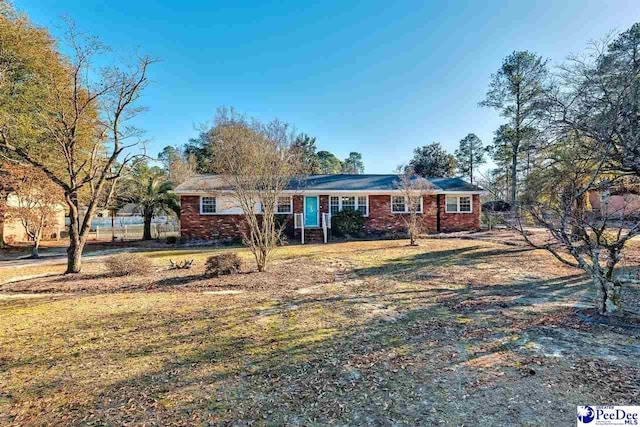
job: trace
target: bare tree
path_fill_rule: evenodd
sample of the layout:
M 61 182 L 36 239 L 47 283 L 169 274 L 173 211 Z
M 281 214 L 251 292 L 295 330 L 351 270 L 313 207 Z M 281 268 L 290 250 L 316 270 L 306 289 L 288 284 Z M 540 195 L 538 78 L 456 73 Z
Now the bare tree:
M 276 225 L 275 216 L 278 199 L 294 179 L 300 179 L 302 163 L 298 150 L 291 149 L 296 136 L 289 126 L 277 120 L 264 124 L 256 120 L 250 120 L 236 113 L 231 109 L 218 109 L 215 121 L 215 132 L 210 132 L 214 149 L 215 169 L 221 174 L 222 178 L 231 189 L 239 207 L 243 210 L 246 223 L 244 234 L 244 241 L 254 255 L 258 271 L 264 271 L 272 252 L 280 240 L 282 229 Z
M 557 77 L 560 84 L 557 90 L 550 93 L 552 119 L 562 132 L 573 131 L 589 137 L 589 141 L 598 143 L 592 147 L 607 153 L 609 163 L 604 165 L 604 169 L 612 169 L 640 176 L 640 78 L 640 24 L 636 23 L 628 30 L 615 37 L 611 34 L 599 41 L 592 42 L 584 54 L 571 56 L 568 62 L 562 65 Z
M 64 213 L 63 206 L 64 201 L 62 191 L 43 173 L 36 169 L 8 164 L 3 166 L 3 172 L 0 176 L 0 186 L 11 189 L 5 213 L 5 220 L 13 220 L 19 223 L 24 230 L 27 237 L 34 243 L 31 254 L 32 258 L 38 258 L 40 243 L 47 233 L 54 231 L 58 227 L 65 224 L 59 224 L 57 220 L 60 215 Z
M 188 153 L 182 148 L 174 146 L 167 146 L 159 153 L 158 158 L 163 164 L 163 166 L 167 174 L 167 180 L 173 183 L 174 185 L 178 185 L 197 174 L 197 161 L 196 156 L 192 153 Z
M 78 33 L 73 24 L 69 22 L 66 40 L 72 53 L 70 58 L 65 59 L 62 73 L 58 68 L 43 71 L 38 80 L 45 93 L 41 103 L 22 113 L 37 132 L 30 138 L 19 138 L 17 130 L 21 117 L 0 123 L 0 151 L 6 159 L 35 167 L 45 173 L 49 179 L 62 189 L 70 217 L 67 273 L 76 273 L 81 271 L 81 255 L 87 239 L 94 213 L 98 205 L 104 202 L 103 193 L 108 182 L 118 179 L 125 167 L 140 158 L 141 154 L 136 154 L 142 143 L 141 132 L 127 123 L 144 110 L 136 105 L 144 88 L 148 85 L 147 70 L 152 61 L 148 56 L 137 59 L 134 65 L 122 68 L 114 66 L 99 70 L 94 66 L 98 56 L 106 52 L 105 47 L 95 39 Z M 79 212 L 81 205 L 86 206 L 86 213 L 82 219 Z
M 623 175 L 619 173 L 603 173 L 603 169 L 609 160 L 609 156 L 602 157 L 599 151 L 585 148 L 588 144 L 583 138 L 569 137 L 559 142 L 546 153 L 547 160 L 543 166 L 531 175 L 521 207 L 522 212 L 509 222 L 519 232 L 531 246 L 549 251 L 553 256 L 564 264 L 583 269 L 591 278 L 596 292 L 596 308 L 601 315 L 623 314 L 622 287 L 624 283 L 633 283 L 637 281 L 620 273 L 616 270 L 626 243 L 632 238 L 640 234 L 640 223 L 631 219 L 640 212 L 613 212 L 606 207 L 611 188 Z M 536 225 L 544 227 L 547 231 L 548 238 L 542 242 L 531 237 L 525 228 L 523 217 L 529 214 Z M 605 208 L 593 212 L 585 201 L 590 191 L 596 191 L 601 195 Z
M 547 86 L 536 98 L 544 98 L 535 109 L 534 117 L 544 119 L 545 126 L 536 138 L 543 136 L 536 145 L 540 164 L 534 165 L 526 180 L 526 191 L 521 201 L 521 211 L 512 213 L 509 223 L 534 247 L 548 250 L 561 262 L 582 269 L 590 276 L 596 291 L 596 308 L 601 315 L 623 314 L 622 290 L 624 284 L 640 282 L 618 267 L 627 243 L 640 233 L 640 224 L 636 219 L 639 213 L 633 205 L 611 210 L 608 202 L 611 192 L 631 175 L 640 176 L 640 79 L 640 24 L 636 24 L 615 38 L 610 36 L 599 42 L 592 43 L 584 55 L 575 55 L 559 67 L 552 85 Z M 542 242 L 530 236 L 523 225 L 527 219 L 547 230 L 547 240 Z M 598 192 L 604 205 L 598 210 L 591 209 L 588 199 L 589 192 Z
M 424 231 L 423 214 L 423 207 L 424 197 L 434 187 L 428 180 L 416 174 L 412 168 L 401 165 L 396 169 L 400 179 L 399 188 L 404 199 L 406 213 L 403 217 L 409 236 L 411 246 L 417 246 L 420 234 Z

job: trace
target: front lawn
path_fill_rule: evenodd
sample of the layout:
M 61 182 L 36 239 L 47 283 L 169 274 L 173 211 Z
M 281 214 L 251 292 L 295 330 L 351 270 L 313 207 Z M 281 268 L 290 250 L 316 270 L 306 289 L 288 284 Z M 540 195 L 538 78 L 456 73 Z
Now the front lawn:
M 107 276 L 99 262 L 87 263 L 83 275 L 34 278 L 0 285 L 0 424 L 117 425 L 414 425 L 573 425 L 576 405 L 637 404 L 640 400 L 640 331 L 584 324 L 573 315 L 575 307 L 590 302 L 589 287 L 580 271 L 560 265 L 545 252 L 481 241 L 448 239 L 423 241 L 419 247 L 409 247 L 404 240 L 282 247 L 266 273 L 248 273 L 216 279 L 202 277 L 204 259 L 216 249 L 150 252 L 157 270 L 143 277 L 114 278 Z M 183 271 L 167 271 L 168 260 L 196 259 L 195 268 Z M 60 272 L 62 265 L 38 266 L 39 274 Z M 0 277 L 21 274 L 1 271 Z M 240 251 L 250 263 L 249 253 Z

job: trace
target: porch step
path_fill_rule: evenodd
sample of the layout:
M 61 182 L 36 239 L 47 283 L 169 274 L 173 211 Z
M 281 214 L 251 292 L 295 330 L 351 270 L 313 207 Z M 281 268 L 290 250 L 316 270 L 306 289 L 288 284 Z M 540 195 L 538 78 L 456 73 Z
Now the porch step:
M 324 239 L 323 230 L 320 228 L 305 228 L 304 232 L 305 238 L 305 243 L 323 243 Z M 300 230 L 296 230 L 296 234 L 295 238 L 300 240 Z

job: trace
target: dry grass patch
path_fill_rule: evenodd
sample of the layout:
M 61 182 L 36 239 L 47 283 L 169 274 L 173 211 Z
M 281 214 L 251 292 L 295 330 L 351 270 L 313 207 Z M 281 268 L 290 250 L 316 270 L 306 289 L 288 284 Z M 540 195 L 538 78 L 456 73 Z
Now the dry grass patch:
M 0 299 L 0 424 L 135 425 L 463 425 L 472 417 L 481 425 L 560 425 L 574 422 L 575 406 L 586 402 L 629 405 L 640 398 L 634 377 L 640 368 L 640 336 L 630 331 L 582 324 L 572 316 L 571 306 L 588 297 L 589 288 L 579 271 L 560 266 L 544 252 L 486 242 L 453 239 L 424 241 L 416 248 L 397 241 L 282 247 L 267 272 L 203 278 L 205 257 L 226 251 L 149 252 L 157 267 L 170 258 L 197 258 L 193 270 L 160 270 L 148 277 L 107 278 L 92 262 L 84 275 L 43 278 L 2 286 L 2 291 L 78 292 L 25 299 Z M 625 372 L 633 375 L 616 375 L 613 386 L 606 376 Z

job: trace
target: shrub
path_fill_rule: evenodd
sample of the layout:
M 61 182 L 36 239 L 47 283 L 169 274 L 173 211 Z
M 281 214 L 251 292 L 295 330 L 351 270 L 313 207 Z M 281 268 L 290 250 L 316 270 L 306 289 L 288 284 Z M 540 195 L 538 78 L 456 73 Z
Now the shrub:
M 242 259 L 235 253 L 227 253 L 209 257 L 206 262 L 205 267 L 205 274 L 217 277 L 221 275 L 234 274 L 239 273 L 243 265 Z
M 166 239 L 166 243 L 169 244 L 176 244 L 178 240 L 177 236 L 167 236 Z
M 116 276 L 133 275 L 140 275 L 148 273 L 152 270 L 153 266 L 151 259 L 140 254 L 130 253 L 122 253 L 120 254 L 113 255 L 107 258 L 104 263 L 107 269 L 111 274 Z
M 345 210 L 332 215 L 331 220 L 332 230 L 336 235 L 341 236 L 349 235 L 356 236 L 362 232 L 364 224 L 364 219 L 362 215 L 359 211 Z

